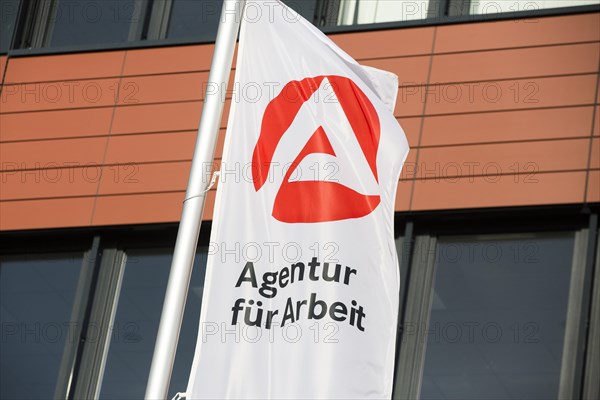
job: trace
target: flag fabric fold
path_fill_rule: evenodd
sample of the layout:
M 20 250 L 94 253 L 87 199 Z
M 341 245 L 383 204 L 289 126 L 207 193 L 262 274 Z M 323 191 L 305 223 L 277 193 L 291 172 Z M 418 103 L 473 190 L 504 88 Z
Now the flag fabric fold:
M 320 31 L 279 1 L 247 0 L 242 22 L 234 86 L 215 204 L 198 339 L 186 398 L 325 399 L 391 398 L 392 390 L 399 294 L 398 261 L 394 239 L 394 206 L 400 171 L 409 150 L 406 138 L 393 113 L 399 82 L 395 74 L 361 66 Z

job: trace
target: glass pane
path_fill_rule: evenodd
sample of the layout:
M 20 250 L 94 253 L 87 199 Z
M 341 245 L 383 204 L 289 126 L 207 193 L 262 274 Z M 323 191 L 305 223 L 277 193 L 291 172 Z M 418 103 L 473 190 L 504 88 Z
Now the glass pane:
M 216 38 L 216 36 L 223 0 L 173 0 L 170 19 L 167 36 L 169 38 L 190 38 L 199 37 Z
M 71 321 L 71 315 L 83 257 L 79 254 L 0 257 L 0 312 L 1 340 L 0 363 L 0 399 L 53 399 L 64 348 L 78 338 L 72 336 L 75 324 L 82 321 Z
M 307 20 L 314 23 L 315 11 L 317 6 L 318 0 L 282 0 L 285 4 L 295 11 Z
M 534 11 L 543 9 L 591 5 L 596 5 L 600 4 L 600 0 L 513 0 L 509 1 L 497 0 L 471 0 L 471 14 L 492 14 L 509 12 L 530 11 Z
M 0 0 L 0 53 L 6 53 L 9 49 L 18 12 L 19 4 L 19 0 Z
M 403 299 L 404 294 L 406 289 L 407 279 L 408 266 L 404 259 L 405 253 L 410 250 L 410 243 L 404 241 L 404 237 L 401 236 L 395 239 L 396 248 L 399 262 L 400 280 L 400 299 Z
M 113 325 L 112 336 L 100 394 L 100 399 L 141 399 L 144 395 L 161 314 L 172 257 L 173 249 L 127 251 L 126 265 L 115 320 Z M 187 299 L 183 323 L 171 383 L 170 398 L 177 392 L 184 392 L 186 389 L 196 344 L 206 261 L 206 252 L 196 254 L 194 269 Z
M 427 336 L 427 347 L 421 394 L 421 399 L 544 399 L 557 398 L 563 346 L 574 240 L 574 234 L 554 234 L 504 239 L 473 237 L 462 240 L 441 239 L 438 248 L 434 296 Z
M 200 38 L 204 40 L 214 40 L 216 36 L 223 0 L 173 0 L 167 36 L 169 38 Z M 314 19 L 314 12 L 317 0 L 284 0 L 283 2 L 310 21 Z M 282 8 L 272 7 L 273 12 L 282 12 Z
M 131 24 L 138 18 L 139 10 L 135 7 L 140 7 L 141 3 L 135 0 L 57 0 L 54 14 L 50 21 L 51 29 L 51 35 L 50 46 L 88 45 L 122 43 L 128 41 Z
M 338 25 L 364 24 L 427 19 L 431 0 L 341 0 L 338 18 Z

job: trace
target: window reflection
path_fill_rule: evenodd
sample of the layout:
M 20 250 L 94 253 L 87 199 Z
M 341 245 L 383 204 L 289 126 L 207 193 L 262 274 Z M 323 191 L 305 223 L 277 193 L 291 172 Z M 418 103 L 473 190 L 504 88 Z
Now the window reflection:
M 454 240 L 450 238 L 440 240 L 437 253 L 437 263 L 433 302 L 427 335 L 427 347 L 421 395 L 421 399 L 542 399 L 557 398 L 558 392 L 574 241 L 572 234 L 556 234 L 504 239 L 477 237 Z
M 49 46 L 59 46 L 105 44 L 123 43 L 129 40 L 133 22 L 138 22 L 142 4 L 135 0 L 57 0 L 50 21 L 50 34 Z
M 340 4 L 337 25 L 344 25 L 364 24 L 400 21 L 419 20 L 427 18 L 430 6 L 430 0 L 396 0 L 392 1 L 386 0 L 342 0 Z
M 167 34 L 167 38 L 173 39 L 178 38 L 184 39 L 189 38 L 195 38 L 215 40 L 222 9 L 223 0 L 173 0 L 171 7 Z M 315 8 L 317 4 L 317 0 L 283 0 L 284 3 L 310 21 L 314 19 Z M 271 12 L 283 12 L 281 8 L 273 7 Z
M 513 0 L 509 1 L 497 0 L 473 0 L 470 4 L 470 13 L 474 15 L 503 13 L 529 11 L 536 11 L 544 9 L 557 8 L 592 5 L 596 5 L 600 4 L 600 0 L 537 0 L 533 1 L 529 0 Z
M 481 15 L 541 10 L 546 9 L 595 5 L 600 4 L 600 0 L 514 0 L 510 1 L 502 0 L 474 0 L 470 1 L 458 0 L 450 0 L 446 2 L 438 0 L 323 0 L 327 12 L 326 23 L 321 25 L 350 25 L 405 21 L 412 21 L 447 16 L 454 17 L 464 15 Z
M 100 395 L 100 399 L 132 399 L 143 398 L 148 377 L 170 269 L 173 249 L 128 251 L 126 264 L 112 334 Z M 194 267 L 187 299 L 183 323 L 171 381 L 170 395 L 185 391 L 191 367 L 197 337 L 206 261 L 206 252 L 196 254 Z
M 189 38 L 205 36 L 205 35 L 212 36 L 216 35 L 220 17 L 223 0 L 174 0 L 172 6 L 169 26 L 167 36 L 169 38 Z
M 83 258 L 82 253 L 30 256 L 0 257 L 0 322 L 1 326 L 0 377 L 0 399 L 46 399 L 53 398 L 65 346 L 73 346 L 79 339 L 74 332 L 75 328 L 82 321 L 70 321 Z
M 13 34 L 13 31 L 19 8 L 19 0 L 0 0 L 0 53 L 7 52 L 10 46 Z

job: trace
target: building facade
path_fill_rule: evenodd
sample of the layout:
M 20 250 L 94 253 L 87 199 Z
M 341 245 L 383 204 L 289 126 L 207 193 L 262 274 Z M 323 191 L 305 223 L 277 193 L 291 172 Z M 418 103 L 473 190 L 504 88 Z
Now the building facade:
M 291 0 L 285 2 L 311 20 L 360 63 L 394 72 L 401 78 L 395 115 L 407 134 L 411 149 L 398 186 L 395 222 L 401 277 L 395 399 L 588 399 L 600 398 L 600 265 L 598 231 L 600 204 L 600 8 L 598 0 L 471 1 L 464 0 Z M 213 50 L 221 0 L 0 0 L 2 23 L 0 33 L 0 320 L 0 399 L 82 398 L 137 399 L 144 395 Z M 209 241 L 215 187 L 209 195 L 169 394 L 185 391 L 195 345 L 207 254 L 218 251 L 233 257 L 243 257 L 243 249 Z M 227 92 L 214 169 L 219 168 L 229 106 L 241 92 Z M 317 326 L 321 340 L 335 340 L 335 332 Z M 245 340 L 245 332 L 219 332 Z M 245 180 L 244 170 L 224 172 Z M 335 247 L 322 245 L 321 252 L 335 251 Z

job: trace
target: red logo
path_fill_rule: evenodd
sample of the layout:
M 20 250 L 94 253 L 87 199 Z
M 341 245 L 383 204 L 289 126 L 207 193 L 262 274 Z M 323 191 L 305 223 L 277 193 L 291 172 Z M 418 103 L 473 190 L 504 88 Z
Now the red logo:
M 260 135 L 253 153 L 253 166 L 252 171 L 255 190 L 258 192 L 265 184 L 274 153 L 281 139 L 291 125 L 303 104 L 317 91 L 324 79 L 328 80 L 351 127 L 376 182 L 378 183 L 376 159 L 380 138 L 380 122 L 376 111 L 370 100 L 352 80 L 339 76 L 319 76 L 289 82 L 278 96 L 269 103 L 263 116 Z M 290 177 L 304 158 L 309 154 L 320 153 L 337 157 L 324 129 L 321 125 L 313 134 L 292 163 L 285 176 L 274 201 L 272 216 L 281 222 L 292 223 L 309 223 L 335 221 L 363 217 L 371 213 L 380 204 L 380 196 L 362 194 L 338 182 L 322 181 L 298 181 L 290 182 Z

